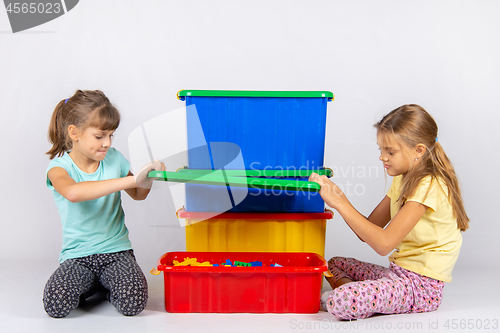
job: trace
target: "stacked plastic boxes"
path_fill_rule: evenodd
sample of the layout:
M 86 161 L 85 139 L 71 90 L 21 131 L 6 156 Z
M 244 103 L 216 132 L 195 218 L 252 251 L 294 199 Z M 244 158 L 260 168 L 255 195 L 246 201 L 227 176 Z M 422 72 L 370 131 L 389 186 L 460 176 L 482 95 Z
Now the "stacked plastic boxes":
M 307 181 L 309 174 L 314 172 L 331 176 L 331 170 L 323 169 L 326 125 L 327 103 L 333 99 L 333 93 L 324 91 L 237 91 L 183 90 L 178 93 L 178 98 L 186 101 L 186 106 L 197 112 L 187 112 L 188 156 L 188 169 L 204 172 L 219 171 L 229 175 L 248 172 L 253 177 L 265 177 L 298 181 Z M 179 218 L 186 218 L 186 247 L 188 252 L 206 253 L 241 252 L 266 253 L 266 260 L 272 261 L 273 252 L 277 261 L 287 261 L 286 256 L 295 256 L 300 253 L 317 263 L 316 253 L 322 261 L 313 278 L 319 287 L 312 294 L 313 301 L 307 308 L 285 307 L 272 308 L 265 304 L 234 307 L 173 306 L 166 293 L 166 309 L 172 312 L 317 312 L 319 308 L 319 298 L 321 286 L 321 271 L 326 270 L 324 260 L 326 221 L 333 217 L 333 213 L 324 209 L 324 203 L 318 192 L 289 191 L 282 187 L 260 189 L 225 186 L 203 185 L 188 183 L 186 187 L 186 207 L 177 212 Z M 165 271 L 165 291 L 169 290 L 174 269 L 165 262 L 167 254 L 159 261 L 159 269 Z M 269 268 L 251 267 L 263 289 L 269 284 L 264 276 L 270 276 Z M 291 271 L 284 267 L 281 274 L 297 274 L 296 267 Z M 210 272 L 224 273 L 224 268 L 211 268 Z M 303 261 L 304 266 L 311 266 L 307 261 Z M 255 261 L 260 259 L 249 254 Z M 256 302 L 266 302 L 261 299 Z

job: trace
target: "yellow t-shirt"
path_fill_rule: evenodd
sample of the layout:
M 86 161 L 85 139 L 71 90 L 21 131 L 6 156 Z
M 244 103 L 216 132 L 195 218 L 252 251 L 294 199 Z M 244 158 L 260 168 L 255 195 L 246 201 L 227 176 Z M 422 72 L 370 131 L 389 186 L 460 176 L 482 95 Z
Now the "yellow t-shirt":
M 452 207 L 447 197 L 448 189 L 442 181 L 434 181 L 430 184 L 431 176 L 423 179 L 412 197 L 407 200 L 418 202 L 428 207 L 422 218 L 396 248 L 389 258 L 390 261 L 404 268 L 425 276 L 446 282 L 450 282 L 452 278 L 451 273 L 458 257 L 462 241 L 461 231 L 458 227 L 456 218 L 453 213 Z M 398 199 L 401 192 L 400 184 L 402 179 L 401 175 L 393 178 L 392 184 L 387 194 L 391 199 L 391 220 L 399 210 L 399 204 Z

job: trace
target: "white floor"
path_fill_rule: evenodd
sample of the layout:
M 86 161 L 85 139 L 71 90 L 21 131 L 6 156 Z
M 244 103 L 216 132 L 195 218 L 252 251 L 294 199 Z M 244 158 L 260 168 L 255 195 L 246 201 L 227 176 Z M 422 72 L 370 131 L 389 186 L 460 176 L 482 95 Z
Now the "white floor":
M 343 322 L 324 312 L 316 314 L 172 314 L 165 312 L 163 296 L 163 277 L 147 274 L 149 283 L 150 296 L 147 309 L 136 317 L 125 317 L 119 314 L 109 302 L 105 301 L 91 303 L 74 311 L 65 319 L 52 319 L 44 312 L 41 300 L 43 287 L 47 279 L 55 268 L 45 262 L 18 263 L 5 261 L 1 265 L 0 278 L 0 332 L 6 333 L 27 332 L 33 333 L 42 332 L 122 332 L 266 332 L 325 332 L 337 330 L 359 332 L 421 332 L 466 331 L 475 332 L 500 330 L 500 289 L 496 283 L 500 270 L 490 271 L 464 268 L 454 271 L 454 281 L 446 285 L 443 304 L 436 312 L 431 313 L 404 315 L 377 316 L 361 321 Z

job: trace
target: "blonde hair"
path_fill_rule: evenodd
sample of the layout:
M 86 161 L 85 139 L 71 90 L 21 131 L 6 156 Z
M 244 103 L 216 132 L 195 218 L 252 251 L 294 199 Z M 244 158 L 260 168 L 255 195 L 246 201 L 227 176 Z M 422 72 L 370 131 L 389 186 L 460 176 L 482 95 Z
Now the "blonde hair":
M 392 111 L 383 117 L 379 122 L 374 125 L 377 130 L 377 135 L 383 138 L 387 138 L 390 135 L 407 150 L 415 147 L 422 143 L 426 148 L 424 153 L 417 164 L 409 170 L 403 178 L 401 184 L 401 193 L 398 200 L 401 207 L 403 206 L 408 198 L 414 194 L 421 181 L 424 177 L 430 176 L 432 181 L 442 180 L 448 189 L 448 198 L 452 206 L 454 214 L 457 220 L 457 225 L 463 232 L 469 228 L 469 219 L 465 210 L 461 194 L 459 181 L 451 162 L 445 153 L 441 145 L 437 140 L 438 130 L 437 124 L 434 120 L 421 106 L 413 104 L 408 104 L 400 107 Z
M 120 122 L 120 115 L 116 107 L 111 104 L 109 100 L 102 91 L 96 90 L 92 91 L 86 90 L 78 90 L 73 96 L 65 100 L 61 100 L 54 109 L 49 126 L 48 133 L 49 142 L 52 144 L 52 148 L 47 152 L 51 159 L 57 156 L 61 156 L 72 148 L 73 143 L 68 133 L 69 126 L 73 125 L 80 130 L 84 130 L 89 127 L 95 127 L 104 130 L 116 130 Z

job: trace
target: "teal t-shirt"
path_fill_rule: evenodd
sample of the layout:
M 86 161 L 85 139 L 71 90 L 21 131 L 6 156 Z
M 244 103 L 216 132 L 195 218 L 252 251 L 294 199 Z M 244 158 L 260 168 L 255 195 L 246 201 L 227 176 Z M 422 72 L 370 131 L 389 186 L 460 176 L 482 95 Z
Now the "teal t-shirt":
M 53 195 L 62 222 L 63 234 L 62 250 L 59 259 L 61 263 L 68 259 L 82 257 L 94 254 L 105 253 L 111 253 L 132 249 L 124 221 L 124 214 L 121 204 L 121 195 L 119 191 L 97 199 L 75 203 L 70 202 L 56 191 L 47 176 L 46 182 Z M 54 159 L 50 162 L 46 172 L 55 167 L 60 167 L 66 170 L 70 176 L 77 182 L 113 179 L 127 176 L 130 167 L 128 161 L 115 148 L 110 148 L 106 156 L 94 173 L 87 173 L 81 170 L 73 161 L 67 152 L 63 156 Z

